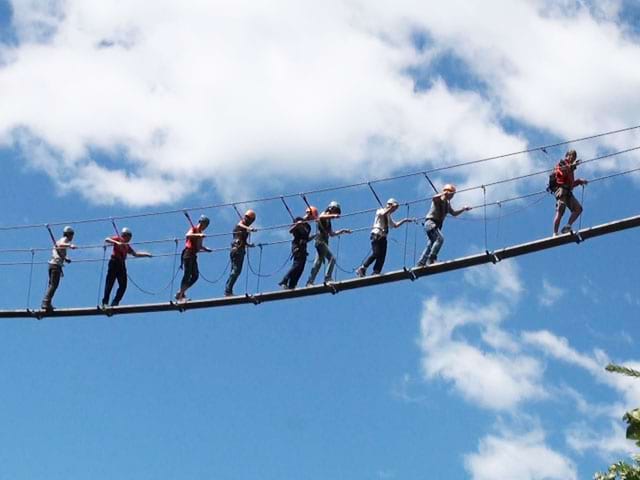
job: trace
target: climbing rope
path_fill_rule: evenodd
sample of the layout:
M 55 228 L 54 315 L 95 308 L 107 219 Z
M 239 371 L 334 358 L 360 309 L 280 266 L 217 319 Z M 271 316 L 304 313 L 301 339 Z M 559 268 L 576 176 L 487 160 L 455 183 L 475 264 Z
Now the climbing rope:
M 278 274 L 287 266 L 291 258 L 291 254 L 288 254 L 284 262 L 275 270 L 267 274 L 260 273 L 262 272 L 254 269 L 249 257 L 249 252 L 247 252 L 248 265 L 251 272 L 255 275 L 260 278 L 268 278 Z M 258 245 L 266 246 L 266 244 L 260 244 Z
M 128 273 L 127 278 L 132 285 L 142 293 L 151 296 L 156 296 L 162 293 L 168 289 L 172 292 L 173 288 L 173 284 L 176 277 L 178 276 L 180 269 L 177 269 L 173 275 L 171 279 L 165 286 L 160 289 L 155 291 L 151 291 L 146 289 L 142 287 L 136 282 L 134 280 Z
M 200 270 L 200 278 L 204 280 L 207 283 L 212 284 L 216 284 L 221 280 L 223 279 L 229 268 L 231 263 L 231 262 L 230 258 L 227 262 L 225 267 L 222 272 L 215 280 L 212 280 L 208 279 Z

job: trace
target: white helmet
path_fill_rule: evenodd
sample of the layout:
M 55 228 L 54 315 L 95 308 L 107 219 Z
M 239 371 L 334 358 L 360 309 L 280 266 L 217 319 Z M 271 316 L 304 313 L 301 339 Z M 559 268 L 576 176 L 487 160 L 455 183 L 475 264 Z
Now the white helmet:
M 331 201 L 328 206 L 327 209 L 329 211 L 333 210 L 339 212 L 337 213 L 341 213 L 341 209 L 340 204 L 336 201 Z
M 398 201 L 394 198 L 389 198 L 387 201 L 387 205 L 390 206 L 399 206 L 399 205 Z
M 132 237 L 132 231 L 127 227 L 123 227 L 121 231 L 121 236 L 127 236 Z
M 73 228 L 70 226 L 65 226 L 63 229 L 63 234 L 68 235 L 72 235 L 75 233 Z

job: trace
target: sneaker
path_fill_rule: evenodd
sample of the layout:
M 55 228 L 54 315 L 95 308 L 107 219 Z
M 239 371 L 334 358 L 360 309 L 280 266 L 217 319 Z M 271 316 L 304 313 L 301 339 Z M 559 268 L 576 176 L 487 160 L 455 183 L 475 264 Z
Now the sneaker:
M 183 298 L 184 300 L 184 294 L 182 294 L 179 292 L 177 292 L 174 298 L 176 299 L 174 300 L 181 301 Z
M 366 274 L 366 270 L 364 266 L 361 266 L 357 268 L 355 272 L 358 277 L 364 277 Z
M 572 229 L 570 225 L 566 225 L 561 229 L 561 233 L 564 234 L 569 233 L 573 230 Z
M 115 307 L 119 306 L 119 302 L 115 302 L 115 301 L 111 303 L 111 307 Z
M 224 294 L 225 297 L 229 297 L 234 296 L 234 293 L 231 291 L 225 291 Z
M 418 262 L 414 268 L 421 268 L 425 267 L 425 263 L 419 262 Z
M 427 260 L 427 265 L 431 265 L 436 262 L 437 258 L 438 257 L 432 256 L 430 256 Z
M 333 281 L 334 280 L 330 277 L 325 277 L 324 280 L 325 285 L 327 283 L 332 283 Z
M 313 283 L 308 281 L 305 286 L 307 287 L 311 287 L 315 285 Z
M 373 276 L 381 275 L 381 272 L 377 271 L 373 271 L 372 273 L 372 277 Z
M 285 282 L 279 282 L 278 285 L 279 286 L 284 290 L 288 290 L 289 289 L 287 283 Z
M 43 310 L 50 311 L 54 310 L 54 308 L 52 304 L 48 303 L 49 304 L 44 303 L 41 305 L 41 309 Z

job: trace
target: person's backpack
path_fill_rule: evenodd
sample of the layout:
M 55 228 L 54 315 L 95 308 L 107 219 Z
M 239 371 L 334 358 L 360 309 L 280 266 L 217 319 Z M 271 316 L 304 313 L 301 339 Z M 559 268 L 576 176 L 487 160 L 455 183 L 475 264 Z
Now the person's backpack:
M 551 194 L 554 194 L 558 188 L 556 173 L 557 168 L 562 166 L 563 162 L 562 159 L 549 175 L 548 180 L 548 184 L 546 190 L 548 192 Z

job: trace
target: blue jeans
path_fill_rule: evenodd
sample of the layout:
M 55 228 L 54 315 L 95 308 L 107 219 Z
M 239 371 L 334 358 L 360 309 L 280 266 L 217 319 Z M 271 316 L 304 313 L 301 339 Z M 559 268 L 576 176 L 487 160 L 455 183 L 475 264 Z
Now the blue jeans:
M 315 246 L 317 252 L 307 284 L 313 284 L 318 273 L 323 263 L 327 260 L 328 264 L 325 276 L 325 281 L 331 281 L 334 267 L 336 262 L 335 258 L 329 248 L 327 243 L 320 241 L 316 241 Z
M 442 246 L 444 239 L 439 229 L 433 221 L 428 220 L 425 225 L 425 230 L 428 241 L 427 245 L 417 263 L 424 266 L 429 258 L 435 260 Z
M 238 249 L 236 250 L 232 250 L 230 255 L 231 271 L 225 286 L 225 294 L 229 295 L 233 293 L 233 288 L 237 280 L 241 274 L 245 256 L 245 249 Z

